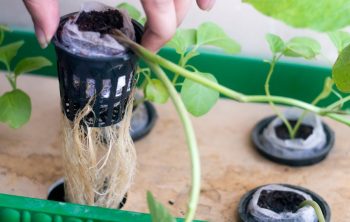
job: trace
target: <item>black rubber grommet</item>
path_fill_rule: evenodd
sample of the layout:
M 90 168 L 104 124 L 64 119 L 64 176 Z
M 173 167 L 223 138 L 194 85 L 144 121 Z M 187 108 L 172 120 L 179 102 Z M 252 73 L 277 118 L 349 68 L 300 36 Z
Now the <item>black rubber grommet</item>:
M 65 180 L 61 179 L 56 182 L 49 188 L 47 200 L 54 201 L 62 202 L 66 202 L 65 197 L 65 192 L 64 181 Z M 119 206 L 119 209 L 122 209 L 126 203 L 128 194 L 126 193 L 122 201 Z
M 334 145 L 335 139 L 335 135 L 332 129 L 326 124 L 322 123 L 326 136 L 326 144 L 320 149 L 314 152 L 310 153 L 303 158 L 293 158 L 282 155 L 282 153 L 267 145 L 264 141 L 262 134 L 264 130 L 268 125 L 276 116 L 271 116 L 264 119 L 257 123 L 253 129 L 251 135 L 251 140 L 258 152 L 268 159 L 274 162 L 291 166 L 307 166 L 315 164 L 325 159 Z M 304 152 L 309 152 L 308 150 Z
M 153 104 L 147 101 L 144 102 L 144 103 L 147 113 L 148 119 L 147 123 L 144 127 L 140 129 L 134 130 L 131 129 L 130 133 L 133 140 L 136 141 L 141 139 L 145 137 L 153 128 L 158 118 L 157 112 Z
M 239 221 L 244 222 L 260 222 L 260 221 L 254 218 L 248 211 L 248 206 L 255 192 L 262 187 L 267 185 L 263 185 L 252 190 L 243 195 L 239 202 L 238 209 Z M 310 195 L 315 202 L 319 205 L 322 211 L 325 218 L 326 222 L 329 222 L 331 218 L 331 210 L 329 206 L 325 200 L 322 197 L 315 193 L 305 188 L 298 186 L 286 184 L 276 184 L 301 191 Z

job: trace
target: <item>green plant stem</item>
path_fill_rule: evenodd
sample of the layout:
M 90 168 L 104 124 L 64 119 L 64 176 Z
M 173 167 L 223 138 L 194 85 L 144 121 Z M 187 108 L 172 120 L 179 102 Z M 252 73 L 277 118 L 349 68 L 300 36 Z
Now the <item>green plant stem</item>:
M 317 202 L 316 202 L 312 200 L 306 200 L 302 202 L 299 207 L 300 208 L 307 206 L 311 206 L 315 211 L 316 215 L 318 219 L 318 222 L 325 222 L 325 219 L 322 211 L 320 207 Z
M 11 74 L 11 70 L 8 64 L 5 64 L 7 70 L 6 77 L 8 80 L 13 90 L 15 90 L 17 88 L 16 85 L 16 80 L 14 79 L 13 78 Z
M 350 101 L 350 96 L 347 96 L 343 98 L 338 101 L 335 102 L 327 107 L 327 109 L 331 111 L 331 110 L 335 110 L 334 109 L 341 106 L 346 103 Z
M 277 107 L 273 101 L 269 101 L 269 104 L 276 114 L 278 118 L 282 120 L 288 131 L 290 136 L 292 139 L 294 138 L 293 133 L 293 129 L 289 121 Z M 265 94 L 269 97 L 271 97 L 270 88 L 270 86 L 269 86 L 272 75 L 274 71 L 275 65 L 282 55 L 281 53 L 279 56 L 274 55 L 272 60 L 270 64 L 270 68 L 265 82 Z
M 192 183 L 189 202 L 188 203 L 188 208 L 186 213 L 185 222 L 191 222 L 194 218 L 199 198 L 200 192 L 200 183 L 201 177 L 200 162 L 199 156 L 195 134 L 187 110 L 180 97 L 173 85 L 159 65 L 153 64 L 155 63 L 148 62 L 148 64 L 157 76 L 163 83 L 167 89 L 170 96 L 179 116 L 184 127 L 186 137 L 190 155 L 192 168 Z
M 337 90 L 332 89 L 331 92 L 337 97 L 341 100 L 344 98 L 340 95 L 341 94 L 336 91 Z
M 178 63 L 179 66 L 185 68 L 189 60 L 193 58 L 193 57 L 197 55 L 196 54 L 197 47 L 195 47 L 188 52 L 184 54 L 181 54 L 181 56 Z M 173 84 L 176 84 L 177 80 L 178 80 L 179 74 L 176 73 L 172 81 Z
M 177 82 L 179 75 L 180 74 L 175 73 L 174 77 L 173 78 L 172 83 L 174 86 Z M 182 63 L 182 61 L 183 61 L 185 56 L 183 55 L 185 54 L 181 54 L 180 57 L 178 64 L 179 66 L 184 67 Z
M 138 56 L 152 63 L 158 64 L 163 67 L 186 78 L 190 79 L 201 84 L 219 92 L 224 95 L 230 98 L 239 102 L 250 103 L 266 103 L 272 101 L 272 102 L 296 107 L 313 112 L 320 115 L 326 116 L 337 121 L 350 126 L 350 119 L 338 114 L 329 112 L 329 110 L 318 107 L 299 100 L 278 96 L 270 96 L 256 95 L 248 96 L 228 88 L 212 81 L 206 78 L 185 69 L 145 49 L 145 48 L 130 40 L 125 38 L 121 38 L 123 39 L 119 39 L 130 46 Z
M 300 117 L 298 118 L 297 122 L 293 128 L 291 133 L 290 136 L 293 140 L 294 139 L 301 125 L 301 123 L 302 123 L 306 116 L 309 112 L 310 111 L 304 110 Z M 318 104 L 319 102 L 319 101 L 323 99 L 322 93 L 320 94 L 313 100 L 311 104 L 314 105 Z

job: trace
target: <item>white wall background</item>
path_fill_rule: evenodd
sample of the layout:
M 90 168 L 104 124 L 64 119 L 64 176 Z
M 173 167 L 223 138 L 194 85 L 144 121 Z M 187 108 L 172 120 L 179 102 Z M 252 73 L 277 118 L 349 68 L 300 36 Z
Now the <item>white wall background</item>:
M 258 13 L 250 5 L 244 4 L 239 0 L 217 0 L 215 7 L 209 12 L 205 12 L 198 9 L 193 0 L 193 6 L 181 27 L 196 27 L 204 21 L 212 21 L 224 28 L 227 33 L 238 41 L 242 47 L 242 54 L 247 55 L 268 58 L 270 55 L 265 38 L 265 34 L 271 32 L 279 35 L 286 39 L 296 36 L 301 35 L 313 37 L 321 42 L 323 50 L 323 55 L 313 62 L 329 65 L 336 58 L 337 54 L 336 50 L 330 42 L 326 35 L 307 30 L 293 29 L 282 23 L 271 19 Z M 31 20 L 29 15 L 26 11 L 22 1 L 14 0 L 1 0 L 0 9 L 0 23 L 6 24 L 19 27 L 32 28 Z M 79 10 L 80 4 L 85 0 L 59 0 L 61 13 L 62 15 L 70 12 Z M 126 1 L 142 9 L 139 0 L 100 0 L 100 1 L 113 6 L 121 2 Z

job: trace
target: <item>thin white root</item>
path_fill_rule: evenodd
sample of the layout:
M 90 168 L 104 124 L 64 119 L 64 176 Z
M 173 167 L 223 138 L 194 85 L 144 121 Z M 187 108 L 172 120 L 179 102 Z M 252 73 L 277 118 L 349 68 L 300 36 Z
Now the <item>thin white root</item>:
M 80 204 L 105 207 L 110 208 L 118 208 L 129 188 L 133 180 L 136 166 L 136 154 L 133 142 L 129 133 L 133 99 L 129 100 L 124 117 L 118 126 L 112 126 L 100 128 L 87 127 L 86 124 L 82 124 L 83 119 L 91 110 L 91 104 L 86 106 L 77 116 L 74 122 L 69 121 L 65 116 L 63 122 L 65 143 L 63 152 L 63 156 L 65 171 L 65 197 L 67 201 Z

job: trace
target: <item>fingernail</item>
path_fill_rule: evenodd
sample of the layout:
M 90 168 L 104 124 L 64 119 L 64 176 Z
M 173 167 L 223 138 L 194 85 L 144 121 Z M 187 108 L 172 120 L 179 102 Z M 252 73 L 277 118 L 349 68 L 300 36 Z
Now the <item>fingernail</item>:
M 215 4 L 215 0 L 208 0 L 207 2 L 206 11 L 210 11 L 214 6 Z
M 42 49 L 43 47 L 43 49 L 47 47 L 49 42 L 48 42 L 46 37 L 45 34 L 41 28 L 36 28 L 35 31 L 38 41 L 41 47 Z

